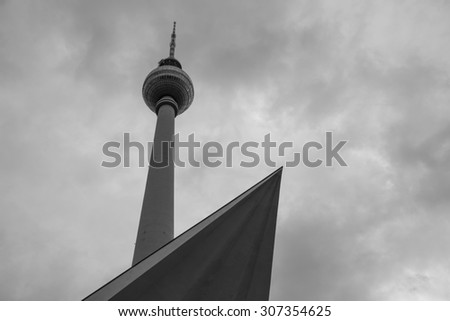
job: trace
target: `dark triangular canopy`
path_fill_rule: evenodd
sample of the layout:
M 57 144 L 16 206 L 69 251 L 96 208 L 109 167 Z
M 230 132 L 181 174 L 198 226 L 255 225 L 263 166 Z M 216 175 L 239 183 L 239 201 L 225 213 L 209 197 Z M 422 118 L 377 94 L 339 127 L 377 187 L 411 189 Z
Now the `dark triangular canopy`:
M 282 169 L 280 168 L 245 192 L 203 220 L 199 223 L 129 269 L 83 300 L 250 300 L 268 300 L 269 295 L 278 203 Z

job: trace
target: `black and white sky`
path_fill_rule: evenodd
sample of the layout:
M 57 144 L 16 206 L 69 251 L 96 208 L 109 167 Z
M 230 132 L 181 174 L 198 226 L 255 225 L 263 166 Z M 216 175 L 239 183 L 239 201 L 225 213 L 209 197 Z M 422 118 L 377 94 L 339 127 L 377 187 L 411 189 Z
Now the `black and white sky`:
M 132 139 L 144 143 L 152 140 L 157 117 L 143 103 L 141 92 L 144 77 L 168 54 L 172 21 L 177 20 L 177 56 L 196 86 L 194 103 L 189 110 L 176 119 L 176 130 L 183 139 L 193 132 L 199 142 L 261 141 L 268 132 L 276 142 L 293 141 L 296 148 L 313 139 L 323 143 L 327 131 L 333 132 L 335 140 L 349 140 L 340 153 L 349 166 L 285 168 L 282 181 L 271 294 L 273 300 L 450 300 L 450 18 L 449 1 L 330 1 L 142 1 L 61 1 L 1 0 L 0 5 L 0 125 L 1 142 L 0 175 L 0 300 L 79 300 L 130 266 L 148 169 L 136 167 L 102 168 L 102 145 L 109 140 L 121 141 L 124 133 L 130 133 Z M 176 168 L 176 234 L 181 233 L 276 169 L 263 164 L 251 169 L 235 166 Z M 280 167 L 287 157 L 274 157 Z

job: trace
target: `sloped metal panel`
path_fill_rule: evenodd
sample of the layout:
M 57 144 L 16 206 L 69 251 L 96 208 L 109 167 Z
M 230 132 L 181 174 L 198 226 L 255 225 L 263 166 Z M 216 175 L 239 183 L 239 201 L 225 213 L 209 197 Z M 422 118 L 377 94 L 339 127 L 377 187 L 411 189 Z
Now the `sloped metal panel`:
M 280 168 L 257 184 L 217 211 L 110 282 L 89 296 L 84 300 L 253 300 L 268 300 L 269 295 L 277 213 L 282 168 Z

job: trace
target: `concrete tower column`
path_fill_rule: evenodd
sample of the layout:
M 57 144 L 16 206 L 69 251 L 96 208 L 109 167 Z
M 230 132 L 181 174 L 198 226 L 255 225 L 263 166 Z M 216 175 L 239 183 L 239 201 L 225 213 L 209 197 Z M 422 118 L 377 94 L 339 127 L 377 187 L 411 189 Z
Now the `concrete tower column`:
M 142 88 L 143 99 L 148 107 L 157 114 L 157 122 L 152 153 L 136 241 L 135 249 L 132 264 L 134 265 L 172 240 L 174 236 L 174 168 L 172 151 L 169 144 L 173 141 L 174 129 L 174 118 L 187 110 L 193 101 L 194 95 L 194 89 L 192 81 L 186 72 L 182 70 L 181 64 L 175 57 L 175 41 L 176 37 L 175 30 L 176 23 L 174 22 L 170 45 L 169 57 L 159 61 L 158 66 L 147 75 Z
M 157 104 L 157 121 L 150 163 L 140 219 L 132 265 L 135 264 L 173 239 L 174 235 L 174 174 L 173 149 L 169 147 L 173 141 L 175 112 L 177 105 L 175 101 L 169 97 L 163 97 Z

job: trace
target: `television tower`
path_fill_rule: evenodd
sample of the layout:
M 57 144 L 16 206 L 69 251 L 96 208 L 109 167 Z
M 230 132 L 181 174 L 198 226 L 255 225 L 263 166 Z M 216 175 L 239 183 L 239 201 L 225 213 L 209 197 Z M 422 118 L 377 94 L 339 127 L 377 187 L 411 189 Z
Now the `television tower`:
M 194 88 L 191 80 L 174 56 L 175 48 L 175 22 L 170 44 L 170 57 L 161 60 L 158 67 L 149 73 L 143 85 L 143 97 L 148 107 L 158 115 L 153 146 L 132 266 L 122 273 L 86 297 L 84 301 L 115 300 L 123 301 L 152 300 L 186 300 L 190 301 L 203 300 L 269 300 L 278 205 L 281 182 L 282 168 L 280 168 L 174 239 L 174 168 L 172 150 L 169 145 L 173 141 L 175 117 L 183 112 L 191 105 L 194 95 Z
M 169 57 L 159 61 L 158 67 L 149 73 L 144 82 L 142 92 L 145 103 L 151 110 L 157 114 L 157 121 L 152 152 L 139 224 L 132 265 L 137 263 L 166 244 L 174 238 L 174 169 L 172 145 L 173 141 L 175 117 L 187 110 L 193 101 L 194 95 L 193 83 L 187 73 L 183 71 L 180 62 L 175 58 L 176 22 L 174 22 L 170 45 Z

